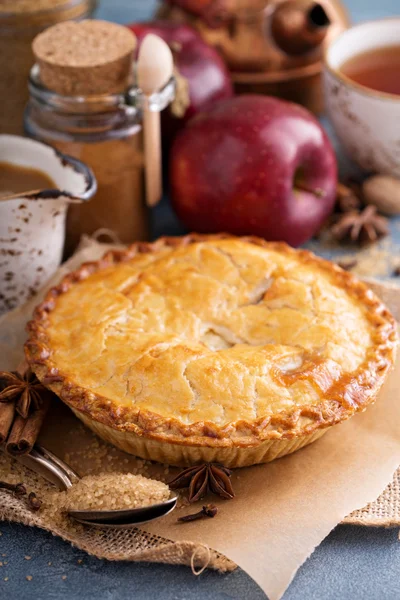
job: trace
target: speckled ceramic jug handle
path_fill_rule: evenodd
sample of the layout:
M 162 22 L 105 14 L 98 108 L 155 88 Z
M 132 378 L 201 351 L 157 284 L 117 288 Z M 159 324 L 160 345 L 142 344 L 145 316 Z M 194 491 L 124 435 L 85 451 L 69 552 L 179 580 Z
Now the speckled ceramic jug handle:
M 38 169 L 46 173 L 55 183 L 57 187 L 53 189 L 42 190 L 0 201 L 0 314 L 14 308 L 31 298 L 52 275 L 61 263 L 64 244 L 66 215 L 69 203 L 89 200 L 96 191 L 96 180 L 91 170 L 78 160 L 60 153 L 49 146 L 26 138 L 8 135 L 0 135 L 0 161 Z

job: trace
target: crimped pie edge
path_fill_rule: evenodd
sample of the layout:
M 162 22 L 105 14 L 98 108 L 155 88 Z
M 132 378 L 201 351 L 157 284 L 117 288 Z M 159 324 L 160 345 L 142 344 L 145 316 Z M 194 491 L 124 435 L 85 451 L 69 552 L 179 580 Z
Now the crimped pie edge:
M 44 385 L 51 389 L 67 404 L 98 422 L 118 430 L 135 433 L 150 439 L 191 446 L 226 447 L 246 447 L 255 446 L 264 441 L 308 435 L 319 428 L 327 428 L 345 420 L 375 400 L 388 372 L 394 364 L 397 341 L 397 330 L 395 320 L 385 306 L 367 286 L 339 267 L 305 250 L 296 250 L 281 242 L 269 242 L 253 236 L 238 237 L 229 234 L 201 235 L 192 233 L 182 237 L 163 237 L 152 243 L 136 242 L 126 249 L 109 251 L 98 261 L 85 263 L 62 279 L 58 285 L 50 289 L 44 300 L 34 311 L 33 319 L 26 325 L 29 336 L 25 346 L 25 353 L 28 362 Z M 331 274 L 337 286 L 344 289 L 368 309 L 366 315 L 374 331 L 375 357 L 363 363 L 350 380 L 345 374 L 335 387 L 335 399 L 327 399 L 315 406 L 299 407 L 251 422 L 242 420 L 229 423 L 221 427 L 212 422 L 202 421 L 186 425 L 173 417 L 163 417 L 152 412 L 132 407 L 122 407 L 116 402 L 73 383 L 68 376 L 59 371 L 52 361 L 52 352 L 46 332 L 49 323 L 47 317 L 55 307 L 58 296 L 68 291 L 70 287 L 85 279 L 95 272 L 128 260 L 139 253 L 156 252 L 167 246 L 172 247 L 223 239 L 236 239 L 298 257 L 304 263 L 310 263 Z
M 242 447 L 237 446 L 221 447 L 202 446 L 196 445 L 189 446 L 175 443 L 151 439 L 140 436 L 131 431 L 127 432 L 111 428 L 90 418 L 82 413 L 74 411 L 76 416 L 99 437 L 123 451 L 141 458 L 180 467 L 207 462 L 217 462 L 229 468 L 239 468 L 272 461 L 292 453 L 312 443 L 324 435 L 329 429 L 317 429 L 310 434 L 303 436 L 297 436 L 290 439 L 283 438 L 260 441 L 256 446 Z

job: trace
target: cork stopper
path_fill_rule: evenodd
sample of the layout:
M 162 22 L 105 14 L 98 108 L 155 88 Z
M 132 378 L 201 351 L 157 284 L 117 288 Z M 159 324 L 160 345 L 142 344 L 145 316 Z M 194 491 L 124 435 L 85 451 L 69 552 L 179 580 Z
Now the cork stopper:
M 132 75 L 132 66 L 136 44 L 136 37 L 128 28 L 109 22 L 98 20 L 85 20 L 78 22 L 69 21 L 57 24 L 49 28 L 35 38 L 32 45 L 33 52 L 40 67 L 40 78 L 44 86 L 62 95 L 85 95 L 120 92 L 129 85 Z

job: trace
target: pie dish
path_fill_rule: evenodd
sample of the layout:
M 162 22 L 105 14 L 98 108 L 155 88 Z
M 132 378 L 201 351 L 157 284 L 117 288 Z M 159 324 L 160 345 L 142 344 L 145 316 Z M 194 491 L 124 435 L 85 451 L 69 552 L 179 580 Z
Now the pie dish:
M 138 243 L 123 251 L 108 252 L 99 262 L 84 264 L 51 289 L 28 325 L 29 338 L 25 346 L 27 361 L 45 386 L 53 390 L 87 426 L 115 446 L 141 457 L 179 466 L 208 461 L 236 467 L 270 461 L 313 442 L 334 425 L 361 411 L 374 401 L 394 361 L 397 342 L 396 323 L 387 309 L 363 283 L 333 264 L 303 250 L 295 250 L 282 243 L 269 243 L 254 237 L 200 236 L 194 234 L 181 238 L 163 238 L 152 244 Z

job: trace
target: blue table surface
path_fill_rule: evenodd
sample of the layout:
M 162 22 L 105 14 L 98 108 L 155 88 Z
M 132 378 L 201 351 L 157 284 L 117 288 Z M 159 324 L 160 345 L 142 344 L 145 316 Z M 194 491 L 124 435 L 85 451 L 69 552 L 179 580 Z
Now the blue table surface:
M 109 600 L 161 598 L 168 600 L 193 600 L 204 599 L 217 600 L 238 599 L 261 600 L 266 596 L 252 579 L 240 569 L 224 576 L 209 570 L 196 579 L 187 567 L 118 562 L 114 563 L 96 559 L 45 532 L 9 523 L 0 523 L 0 599 L 19 600 L 64 598 L 90 600 Z M 338 526 L 323 542 L 301 568 L 284 596 L 284 600 L 359 600 L 400 600 L 400 544 L 397 530 Z M 100 0 L 98 17 L 122 23 L 149 18 L 156 4 L 155 0 Z M 386 16 L 400 12 L 398 0 L 348 0 L 346 3 L 353 21 L 357 21 Z M 181 229 L 169 208 L 168 203 L 164 201 L 154 214 L 154 231 L 156 235 L 181 233 Z M 342 158 L 340 162 L 345 169 L 350 168 Z M 33 576 L 31 582 L 26 579 L 27 575 Z

